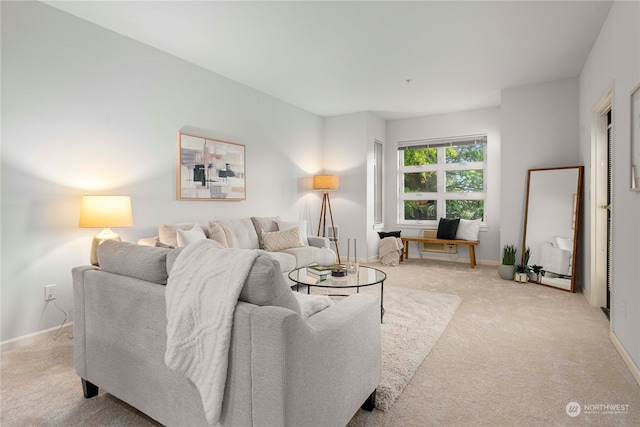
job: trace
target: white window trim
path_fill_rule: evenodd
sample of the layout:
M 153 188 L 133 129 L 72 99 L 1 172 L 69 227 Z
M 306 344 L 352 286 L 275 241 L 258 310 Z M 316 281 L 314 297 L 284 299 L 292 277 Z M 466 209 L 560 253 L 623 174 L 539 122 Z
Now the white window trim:
M 445 200 L 485 200 L 485 216 L 481 221 L 481 231 L 488 230 L 486 214 L 487 186 L 487 152 L 486 148 L 487 142 L 487 135 L 472 135 L 461 137 L 431 140 L 402 141 L 398 143 L 397 158 L 397 192 L 398 196 L 397 211 L 397 225 L 405 227 L 437 228 L 439 219 L 445 216 Z M 484 191 L 471 193 L 446 193 L 444 188 L 446 181 L 446 172 L 458 170 L 472 170 L 475 169 L 482 169 L 484 178 Z M 485 162 L 455 163 L 445 163 L 445 148 L 452 145 L 463 145 L 459 142 L 473 141 L 475 139 L 481 139 L 485 146 Z M 404 173 L 423 172 L 426 171 L 437 171 L 438 192 L 410 193 L 404 193 Z M 435 200 L 437 205 L 436 220 L 404 220 L 404 204 L 405 200 Z M 403 148 L 422 147 L 427 146 L 437 148 L 438 163 L 430 165 L 404 166 Z

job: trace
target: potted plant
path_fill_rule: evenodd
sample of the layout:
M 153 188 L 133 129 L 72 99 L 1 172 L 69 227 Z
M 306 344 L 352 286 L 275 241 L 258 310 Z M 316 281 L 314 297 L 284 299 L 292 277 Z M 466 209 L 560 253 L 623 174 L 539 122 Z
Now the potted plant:
M 532 281 L 538 283 L 540 283 L 542 276 L 544 276 L 546 272 L 543 268 L 542 266 L 533 264 L 535 265 L 530 266 L 530 271 L 529 276 Z
M 528 274 L 530 270 L 529 266 L 528 266 L 524 264 L 517 264 L 519 265 L 515 265 L 513 269 L 514 277 L 513 276 L 514 281 L 521 283 L 526 283 L 528 280 Z
M 503 247 L 502 264 L 498 268 L 498 272 L 501 278 L 507 280 L 513 280 L 514 268 L 517 250 L 516 245 L 508 244 Z

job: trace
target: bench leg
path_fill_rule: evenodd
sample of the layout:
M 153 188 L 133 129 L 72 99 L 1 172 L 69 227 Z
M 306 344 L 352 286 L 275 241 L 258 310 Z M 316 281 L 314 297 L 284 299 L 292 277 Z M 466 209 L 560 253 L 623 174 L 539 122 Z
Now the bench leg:
M 475 249 L 475 245 L 469 245 L 470 263 L 470 268 L 475 268 L 476 264 Z

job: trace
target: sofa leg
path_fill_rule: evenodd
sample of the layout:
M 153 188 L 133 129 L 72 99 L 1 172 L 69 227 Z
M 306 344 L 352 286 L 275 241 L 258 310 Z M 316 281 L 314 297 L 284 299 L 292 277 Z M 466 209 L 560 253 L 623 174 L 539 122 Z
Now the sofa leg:
M 375 389 L 363 404 L 361 408 L 365 410 L 370 412 L 374 410 L 375 404 L 375 400 L 376 392 Z
M 84 397 L 88 399 L 97 396 L 99 391 L 99 387 L 84 379 L 82 379 L 82 384 Z

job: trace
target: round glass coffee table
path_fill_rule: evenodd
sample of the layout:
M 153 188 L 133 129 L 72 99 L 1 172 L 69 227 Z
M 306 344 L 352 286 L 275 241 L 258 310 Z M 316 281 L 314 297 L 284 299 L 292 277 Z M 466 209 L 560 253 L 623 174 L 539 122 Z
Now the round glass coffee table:
M 381 300 L 381 323 L 382 323 L 384 312 L 383 302 L 384 288 L 384 282 L 387 276 L 384 272 L 375 268 L 366 266 L 359 266 L 357 274 L 351 273 L 343 277 L 334 277 L 329 274 L 324 280 L 319 280 L 317 275 L 312 274 L 307 272 L 307 267 L 303 267 L 292 270 L 287 276 L 295 283 L 297 291 L 300 286 L 307 286 L 307 293 L 310 293 L 311 287 L 339 289 L 355 288 L 357 293 L 359 293 L 360 288 L 380 284 L 381 288 L 380 294 Z M 347 295 L 329 293 L 330 296 L 349 296 Z

